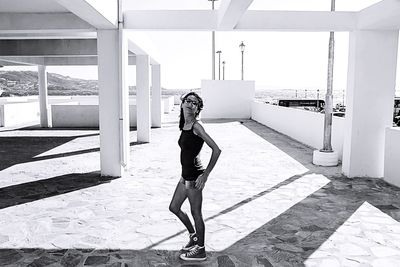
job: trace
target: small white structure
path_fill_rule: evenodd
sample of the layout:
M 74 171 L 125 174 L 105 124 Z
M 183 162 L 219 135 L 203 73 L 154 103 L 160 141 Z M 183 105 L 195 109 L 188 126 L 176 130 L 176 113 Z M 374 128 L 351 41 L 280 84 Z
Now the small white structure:
M 39 123 L 40 117 L 40 111 L 38 103 L 32 102 L 13 102 L 9 103 L 5 102 L 6 103 L 0 104 L 0 127 L 5 127 L 16 126 L 28 123 Z M 21 116 L 22 113 L 25 116 Z
M 385 140 L 386 140 L 385 144 L 384 167 L 384 180 L 396 186 L 400 187 L 400 127 L 391 127 L 386 129 Z
M 203 119 L 226 118 L 232 118 L 249 119 L 251 116 L 251 104 L 255 95 L 255 81 L 231 80 L 202 80 L 201 96 L 202 96 L 204 103 L 204 109 L 201 114 Z

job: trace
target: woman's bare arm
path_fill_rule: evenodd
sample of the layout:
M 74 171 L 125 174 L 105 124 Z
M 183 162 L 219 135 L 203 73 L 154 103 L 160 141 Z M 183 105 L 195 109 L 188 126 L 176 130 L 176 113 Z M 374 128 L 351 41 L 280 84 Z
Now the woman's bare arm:
M 213 139 L 208 135 L 201 124 L 197 123 L 196 122 L 193 126 L 193 130 L 195 134 L 202 138 L 205 142 L 212 150 L 212 154 L 209 162 L 203 175 L 202 174 L 196 182 L 196 186 L 200 189 L 203 189 L 208 176 L 216 164 L 217 161 L 221 153 L 220 149 Z

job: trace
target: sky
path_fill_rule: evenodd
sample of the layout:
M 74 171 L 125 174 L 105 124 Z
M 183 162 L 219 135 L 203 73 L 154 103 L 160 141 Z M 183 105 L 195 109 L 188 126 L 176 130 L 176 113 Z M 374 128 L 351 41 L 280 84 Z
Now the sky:
M 239 44 L 243 41 L 246 46 L 244 54 L 244 79 L 249 80 L 255 80 L 257 89 L 317 89 L 326 90 L 329 32 L 235 32 L 216 32 L 216 51 L 221 50 L 221 62 L 225 60 L 225 80 L 236 80 L 241 78 L 241 55 Z M 211 79 L 211 32 L 197 31 L 190 32 L 180 31 L 159 31 L 143 32 L 127 31 L 132 41 L 139 40 L 145 50 L 151 54 L 161 64 L 162 86 L 168 89 L 177 89 L 200 88 L 202 79 Z M 330 10 L 330 0 L 282 0 L 278 1 L 266 0 L 254 0 L 249 9 L 296 10 Z M 203 0 L 192 0 L 188 1 L 174 0 L 125 0 L 124 9 L 210 9 L 210 2 Z M 334 90 L 345 90 L 347 79 L 348 33 L 344 32 L 336 32 L 335 39 Z M 97 79 L 97 67 L 48 67 L 48 71 L 79 78 L 90 79 Z M 336 0 L 336 10 L 357 11 L 378 1 L 374 0 Z M 135 66 L 128 68 L 128 84 L 135 85 Z M 216 79 L 219 79 L 218 66 L 218 55 L 216 55 Z M 398 67 L 397 81 L 400 85 L 400 72 Z M 31 67 L 25 68 L 18 67 L 18 69 L 37 69 Z M 218 8 L 219 0 L 214 5 Z M 12 69 L 6 66 L 3 70 Z M 223 74 L 221 65 L 221 80 Z M 400 90 L 397 84 L 396 88 Z

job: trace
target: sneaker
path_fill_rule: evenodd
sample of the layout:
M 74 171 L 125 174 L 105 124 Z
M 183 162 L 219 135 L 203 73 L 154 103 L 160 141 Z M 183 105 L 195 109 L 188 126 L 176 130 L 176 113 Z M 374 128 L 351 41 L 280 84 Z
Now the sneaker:
M 189 251 L 195 247 L 195 245 L 197 245 L 198 238 L 196 233 L 192 233 L 194 234 L 189 234 L 189 242 L 181 249 L 184 251 Z
M 195 245 L 193 249 L 188 252 L 185 253 L 180 255 L 180 257 L 182 260 L 189 261 L 201 261 L 206 260 L 206 256 L 205 247 L 200 247 L 199 245 Z

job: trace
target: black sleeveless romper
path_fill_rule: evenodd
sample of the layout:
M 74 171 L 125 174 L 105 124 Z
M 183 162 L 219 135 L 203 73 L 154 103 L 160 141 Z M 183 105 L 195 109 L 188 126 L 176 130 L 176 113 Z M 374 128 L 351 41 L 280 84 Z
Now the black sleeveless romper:
M 181 130 L 181 134 L 178 143 L 181 149 L 180 159 L 182 167 L 182 178 L 188 181 L 192 181 L 196 180 L 198 176 L 204 172 L 204 169 L 200 159 L 200 152 L 204 143 L 203 139 L 193 133 L 193 127 L 189 130 Z

